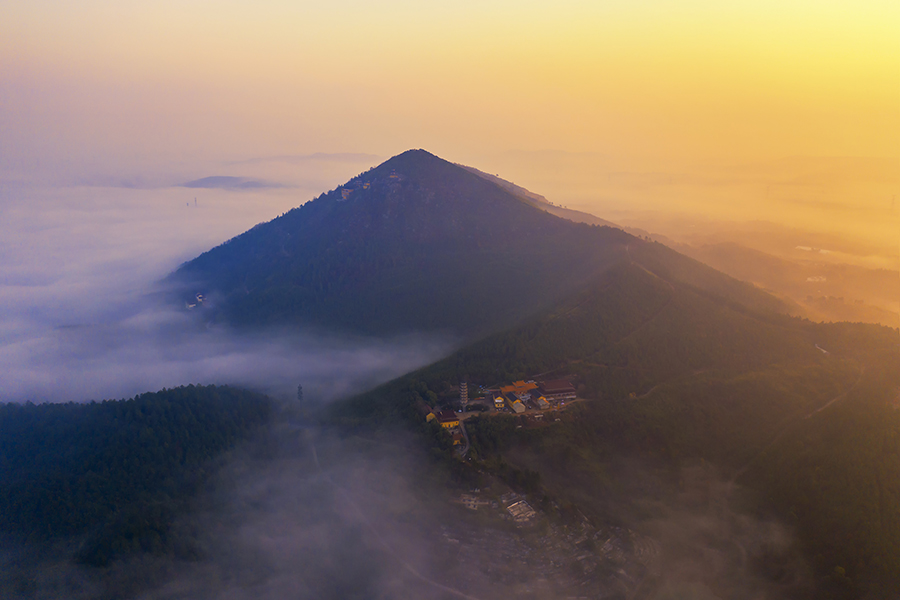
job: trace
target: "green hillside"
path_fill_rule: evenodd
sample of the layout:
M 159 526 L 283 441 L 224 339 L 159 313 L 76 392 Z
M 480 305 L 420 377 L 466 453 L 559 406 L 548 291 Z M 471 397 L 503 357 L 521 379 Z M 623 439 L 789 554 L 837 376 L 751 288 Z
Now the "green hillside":
M 739 302 L 739 284 L 703 270 L 674 253 L 637 253 L 633 262 L 609 270 L 590 287 L 508 331 L 488 337 L 431 366 L 335 407 L 331 417 L 348 428 L 405 419 L 417 424 L 416 401 L 452 396 L 451 386 L 466 376 L 472 385 L 490 386 L 524 377 L 569 375 L 587 401 L 569 407 L 558 422 L 538 428 L 515 429 L 519 417 L 483 416 L 467 422 L 474 455 L 482 467 L 501 473 L 537 473 L 546 493 L 575 503 L 584 513 L 608 520 L 610 498 L 619 496 L 614 465 L 628 457 L 676 479 L 679 468 L 701 459 L 760 494 L 758 511 L 773 513 L 798 528 L 803 548 L 818 570 L 822 593 L 852 597 L 898 589 L 900 488 L 896 440 L 900 439 L 900 412 L 895 407 L 900 381 L 896 330 L 857 324 L 814 324 Z M 442 440 L 425 430 L 439 453 Z

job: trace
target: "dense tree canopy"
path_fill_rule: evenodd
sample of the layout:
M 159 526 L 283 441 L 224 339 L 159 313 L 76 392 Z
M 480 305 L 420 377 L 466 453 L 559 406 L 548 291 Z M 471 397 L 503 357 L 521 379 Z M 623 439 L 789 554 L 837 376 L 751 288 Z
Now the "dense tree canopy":
M 136 550 L 160 552 L 175 551 L 175 541 L 166 536 L 176 508 L 197 489 L 209 473 L 210 460 L 245 437 L 271 417 L 272 405 L 267 397 L 235 388 L 210 386 L 190 386 L 144 394 L 128 400 L 94 402 L 87 404 L 0 404 L 0 531 L 38 541 L 83 534 L 89 535 L 80 558 L 93 564 L 104 564 L 116 555 Z

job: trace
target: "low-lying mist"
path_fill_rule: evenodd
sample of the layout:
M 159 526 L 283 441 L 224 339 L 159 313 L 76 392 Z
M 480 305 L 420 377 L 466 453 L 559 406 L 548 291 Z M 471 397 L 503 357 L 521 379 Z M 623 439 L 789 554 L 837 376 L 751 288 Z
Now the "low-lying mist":
M 160 304 L 154 285 L 184 261 L 313 197 L 322 176 L 340 182 L 367 167 L 371 156 L 329 157 L 282 157 L 221 166 L 219 173 L 243 173 L 271 178 L 291 176 L 290 186 L 242 191 L 172 187 L 149 188 L 28 185 L 0 185 L 0 306 L 0 401 L 80 401 L 122 397 L 190 383 L 237 384 L 280 395 L 293 394 L 301 383 L 309 398 L 327 400 L 363 389 L 439 358 L 452 346 L 453 340 L 411 336 L 392 340 L 358 339 L 320 333 L 275 331 L 238 335 L 223 328 L 204 328 L 184 307 Z
M 501 518 L 505 510 L 483 506 L 474 513 L 452 502 L 460 491 L 471 491 L 430 460 L 417 439 L 399 431 L 342 437 L 286 417 L 229 455 L 207 487 L 173 526 L 179 537 L 192 539 L 197 549 L 190 559 L 143 555 L 120 560 L 104 570 L 79 567 L 51 552 L 22 549 L 0 556 L 0 590 L 16 597 L 41 599 L 138 597 L 144 600 L 231 599 L 463 598 L 488 600 L 513 597 L 549 600 L 574 597 L 663 599 L 686 598 L 812 598 L 810 574 L 787 528 L 740 508 L 743 492 L 708 469 L 685 469 L 678 491 L 660 482 L 657 474 L 634 463 L 623 488 L 606 498 L 608 524 L 596 516 L 588 527 L 579 519 L 539 518 L 538 523 L 521 527 Z M 489 477 L 480 483 L 496 492 L 508 488 Z
M 441 357 L 450 346 L 448 340 L 412 336 L 388 340 L 357 339 L 300 332 L 239 335 L 220 328 L 200 328 L 188 315 L 147 309 L 125 319 L 106 322 L 20 330 L 0 348 L 0 367 L 5 375 L 0 401 L 83 401 L 129 397 L 142 392 L 190 384 L 222 384 L 243 386 L 284 398 L 295 394 L 299 383 L 303 387 L 305 398 L 316 401 L 326 401 L 364 390 Z
M 181 559 L 144 554 L 123 559 L 104 569 L 84 568 L 61 556 L 64 552 L 19 547 L 0 554 L 0 593 L 33 598 L 100 598 L 137 597 L 149 599 L 202 598 L 428 598 L 450 589 L 428 577 L 441 570 L 434 548 L 446 542 L 439 532 L 449 505 L 429 477 L 408 436 L 394 433 L 389 440 L 343 439 L 281 419 L 225 458 L 207 489 L 194 500 L 192 508 L 173 524 L 174 534 L 195 544 L 193 558 Z

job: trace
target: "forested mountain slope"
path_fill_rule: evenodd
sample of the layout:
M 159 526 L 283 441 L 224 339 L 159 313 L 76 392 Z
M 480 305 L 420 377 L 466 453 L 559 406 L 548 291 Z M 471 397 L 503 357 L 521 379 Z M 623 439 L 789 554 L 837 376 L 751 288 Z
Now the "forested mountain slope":
M 820 591 L 836 597 L 886 593 L 900 589 L 900 559 L 895 540 L 900 538 L 900 483 L 896 442 L 900 437 L 898 332 L 887 328 L 855 324 L 816 324 L 738 302 L 740 286 L 702 270 L 673 252 L 648 252 L 632 244 L 629 253 L 634 259 L 609 270 L 587 288 L 512 329 L 488 337 L 435 364 L 335 407 L 332 418 L 348 427 L 367 427 L 404 417 L 417 423 L 416 401 L 453 397 L 452 386 L 465 376 L 472 386 L 491 386 L 524 377 L 569 375 L 586 401 L 570 407 L 559 421 L 546 427 L 517 429 L 519 417 L 485 416 L 467 422 L 474 455 L 482 468 L 539 473 L 545 492 L 575 504 L 588 515 L 609 520 L 610 498 L 621 497 L 613 466 L 625 457 L 678 477 L 680 467 L 702 459 L 759 494 L 761 511 L 774 513 L 798 529 L 803 550 L 817 569 Z
M 634 259 L 627 254 L 636 251 L 644 261 L 682 260 L 619 230 L 573 222 L 554 216 L 495 183 L 421 150 L 412 150 L 398 156 L 270 222 L 258 226 L 187 263 L 169 278 L 190 302 L 198 292 L 208 298 L 200 307 L 210 318 L 241 326 L 299 324 L 371 334 L 417 331 L 443 331 L 472 336 L 497 331 L 576 292 L 613 265 Z M 743 300 L 777 303 L 741 284 Z M 729 278 L 707 269 L 720 286 Z M 700 267 L 692 260 L 689 271 Z
M 900 384 L 897 332 L 888 328 L 847 324 L 818 324 L 786 316 L 783 302 L 666 247 L 612 228 L 575 223 L 550 215 L 530 198 L 422 151 L 409 151 L 269 223 L 263 224 L 182 266 L 171 278 L 191 299 L 197 292 L 209 297 L 201 308 L 209 317 L 240 326 L 302 324 L 374 335 L 410 331 L 448 331 L 472 337 L 490 334 L 436 364 L 334 406 L 329 413 L 330 422 L 349 428 L 367 428 L 406 419 L 420 425 L 438 455 L 447 451 L 447 441 L 422 424 L 415 403 L 449 398 L 462 377 L 475 388 L 538 375 L 572 377 L 585 401 L 569 408 L 557 422 L 538 428 L 526 427 L 513 417 L 487 416 L 468 421 L 477 467 L 499 472 L 538 473 L 547 493 L 574 503 L 587 514 L 606 519 L 616 484 L 612 465 L 625 456 L 666 472 L 676 481 L 681 467 L 700 459 L 758 493 L 760 507 L 794 525 L 820 579 L 822 594 L 854 597 L 894 593 L 900 588 L 895 540 L 900 538 L 896 440 L 900 438 L 900 412 L 894 408 Z
M 0 404 L 0 534 L 38 543 L 74 537 L 83 540 L 77 557 L 88 564 L 104 565 L 114 558 L 133 552 L 190 555 L 190 540 L 182 540 L 170 534 L 171 521 L 209 476 L 213 458 L 247 437 L 269 420 L 273 406 L 266 396 L 234 388 L 210 386 L 189 386 L 138 395 L 134 399 L 84 404 Z

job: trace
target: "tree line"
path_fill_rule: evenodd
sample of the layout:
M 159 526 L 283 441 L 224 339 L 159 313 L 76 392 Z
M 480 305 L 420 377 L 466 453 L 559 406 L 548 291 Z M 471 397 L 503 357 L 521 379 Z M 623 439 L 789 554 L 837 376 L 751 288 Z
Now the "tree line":
M 187 500 L 195 493 L 211 473 L 212 460 L 269 420 L 274 406 L 268 397 L 232 387 L 191 385 L 123 399 L 81 404 L 0 404 L 0 532 L 37 543 L 76 535 L 85 538 L 77 558 L 91 565 L 105 565 L 115 557 L 135 551 L 162 553 L 190 552 L 188 546 L 170 535 L 172 521 Z

